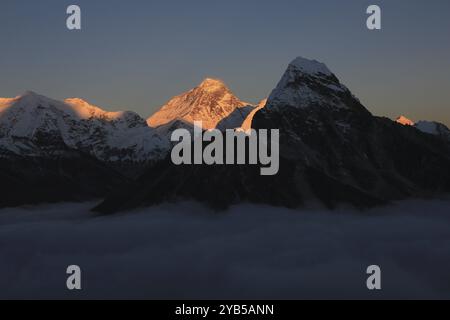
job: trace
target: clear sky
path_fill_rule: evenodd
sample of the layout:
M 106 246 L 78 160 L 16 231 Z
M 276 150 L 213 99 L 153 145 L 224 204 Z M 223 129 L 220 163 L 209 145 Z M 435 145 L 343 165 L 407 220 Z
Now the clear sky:
M 324 61 L 328 66 L 374 114 L 392 117 L 403 114 L 415 120 L 426 119 L 450 123 L 450 0 L 391 0 L 387 1 L 341 0 L 290 1 L 286 0 L 207 0 L 131 0 L 127 1 L 111 0 L 0 0 L 0 97 L 11 97 L 30 90 L 55 98 L 80 97 L 109 110 L 129 109 L 147 117 L 170 98 L 195 86 L 205 77 L 215 77 L 224 80 L 243 101 L 256 102 L 267 96 L 279 80 L 288 63 L 298 55 Z M 82 10 L 82 31 L 66 30 L 66 7 L 71 4 L 79 4 Z M 366 27 L 366 9 L 372 3 L 382 7 L 382 31 L 369 31 Z

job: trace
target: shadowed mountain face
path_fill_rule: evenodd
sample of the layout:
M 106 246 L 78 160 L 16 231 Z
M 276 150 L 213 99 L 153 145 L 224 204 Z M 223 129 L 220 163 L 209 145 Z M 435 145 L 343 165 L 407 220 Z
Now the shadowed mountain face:
M 270 97 L 266 108 L 256 115 L 253 122 L 254 128 L 280 128 L 280 153 L 295 162 L 296 170 L 303 171 L 312 168 L 328 179 L 338 180 L 341 185 L 350 186 L 379 199 L 386 200 L 449 190 L 450 164 L 449 146 L 435 137 L 422 134 L 412 128 L 405 127 L 386 119 L 373 117 L 324 65 L 299 58 L 291 64 L 281 81 Z M 323 190 L 327 189 L 326 185 L 318 187 L 314 181 L 309 185 L 317 196 L 325 201 Z M 330 197 L 336 196 L 331 192 Z
M 404 118 L 401 124 L 385 118 L 374 117 L 325 65 L 316 61 L 299 58 L 291 63 L 277 86 L 266 101 L 255 107 L 239 101 L 221 81 L 208 79 L 195 89 L 173 99 L 147 122 L 159 128 L 150 128 L 144 120 L 133 112 L 107 112 L 80 99 L 70 99 L 60 102 L 29 92 L 20 97 L 0 100 L 0 158 L 2 199 L 0 206 L 10 206 L 31 203 L 89 199 L 110 194 L 96 210 L 107 213 L 170 201 L 197 200 L 218 209 L 242 202 L 263 203 L 278 206 L 297 208 L 311 201 L 319 201 L 332 208 L 344 202 L 362 208 L 382 204 L 394 199 L 428 196 L 450 191 L 450 147 L 447 128 L 435 123 L 420 122 L 413 126 Z M 191 129 L 195 120 L 202 120 L 206 129 L 278 129 L 280 133 L 280 158 L 278 175 L 260 176 L 260 165 L 188 165 L 174 166 L 170 158 L 167 134 L 178 128 Z M 125 176 L 136 178 L 130 181 Z
M 103 163 L 92 157 L 74 150 L 66 150 L 65 155 L 48 158 L 38 157 L 22 157 L 18 156 L 0 157 L 0 188 L 1 192 L 0 207 L 12 207 L 27 204 L 34 204 L 50 202 L 73 201 L 84 201 L 90 199 L 99 199 L 103 198 L 129 180 Z
M 252 124 L 254 129 L 280 129 L 280 172 L 274 176 L 259 176 L 259 166 L 174 166 L 168 158 L 151 168 L 137 181 L 124 190 L 120 190 L 96 209 L 102 212 L 112 212 L 169 201 L 192 199 L 206 203 L 218 209 L 242 202 L 265 203 L 278 206 L 298 207 L 309 201 L 319 200 L 331 208 L 341 203 L 349 203 L 359 207 L 366 207 L 385 203 L 391 200 L 415 196 L 427 196 L 450 190 L 450 151 L 449 144 L 435 136 L 422 133 L 414 128 L 401 125 L 388 119 L 375 117 L 364 107 L 324 64 L 314 61 L 298 58 L 291 63 L 278 85 L 269 98 L 266 105 L 254 114 Z

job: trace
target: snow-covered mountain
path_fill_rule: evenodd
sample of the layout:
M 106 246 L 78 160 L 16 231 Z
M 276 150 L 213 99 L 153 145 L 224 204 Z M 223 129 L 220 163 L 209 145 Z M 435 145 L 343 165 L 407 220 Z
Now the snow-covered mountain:
M 187 92 L 173 98 L 158 111 L 147 120 L 148 125 L 153 128 L 157 128 L 159 132 L 165 133 L 170 132 L 179 127 L 192 127 L 195 121 L 202 121 L 203 125 L 203 129 L 230 129 L 239 128 L 250 113 L 256 107 L 238 99 L 222 81 L 215 79 L 207 78 L 197 87 Z
M 13 98 L 0 98 L 0 154 L 11 154 L 23 156 L 54 156 L 66 151 L 67 148 L 73 149 L 88 153 L 100 160 L 109 162 L 122 161 L 145 161 L 163 156 L 169 147 L 166 139 L 157 135 L 155 131 L 147 126 L 146 121 L 134 112 L 108 112 L 81 99 L 75 98 L 59 101 L 31 92 L 27 92 L 23 95 Z
M 292 107 L 299 108 L 305 108 L 315 106 L 322 106 L 362 110 L 362 106 L 359 102 L 344 85 L 340 83 L 336 76 L 330 71 L 326 65 L 315 60 L 310 60 L 299 57 L 290 63 L 286 71 L 277 86 L 272 92 L 268 100 L 272 109 Z
M 450 130 L 448 127 L 441 123 L 434 121 L 420 121 L 415 124 L 416 128 L 423 132 L 431 134 L 440 136 L 446 138 L 450 140 Z
M 427 121 L 421 120 L 416 123 L 413 121 L 403 116 L 401 116 L 396 119 L 396 122 L 403 125 L 415 127 L 420 131 L 429 134 L 433 135 L 438 136 L 446 140 L 450 141 L 450 129 L 445 125 L 441 123 L 434 121 Z
M 416 124 L 413 121 L 406 117 L 402 115 L 403 116 L 399 116 L 396 120 L 396 122 L 403 125 L 413 126 Z
M 267 100 L 254 107 L 241 101 L 219 80 L 207 79 L 198 87 L 173 99 L 147 121 L 132 112 L 109 112 L 76 98 L 59 101 L 31 92 L 15 98 L 0 98 L 0 177 L 3 199 L 0 199 L 0 206 L 43 201 L 73 200 L 110 195 L 97 210 L 104 212 L 113 212 L 167 201 L 196 200 L 221 208 L 240 202 L 263 203 L 277 206 L 298 207 L 310 200 L 319 201 L 330 207 L 345 203 L 366 207 L 408 197 L 427 196 L 450 191 L 450 143 L 440 137 L 447 135 L 449 131 L 444 125 L 432 122 L 422 122 L 412 125 L 400 125 L 392 120 L 373 116 L 323 63 L 298 57 L 290 63 L 280 81 Z M 171 147 L 166 134 L 177 127 L 191 128 L 195 120 L 203 121 L 204 129 L 280 129 L 280 149 L 279 173 L 274 176 L 260 176 L 260 167 L 255 165 L 175 166 L 167 155 Z
M 423 120 L 418 122 L 413 126 L 422 132 L 436 136 L 437 136 L 446 141 L 450 141 L 450 129 L 445 125 L 441 123 L 434 121 L 423 121 Z
M 368 207 L 407 197 L 424 196 L 450 191 L 450 145 L 441 139 L 406 126 L 400 126 L 392 120 L 373 116 L 323 63 L 298 57 L 290 63 L 280 82 L 271 94 L 265 106 L 253 114 L 251 126 L 255 129 L 280 129 L 280 170 L 276 176 L 260 176 L 259 166 L 246 165 L 236 166 L 175 166 L 169 161 L 162 161 L 147 170 L 135 184 L 117 192 L 96 209 L 102 212 L 112 212 L 164 202 L 190 199 L 203 202 L 217 208 L 223 208 L 240 202 L 262 203 L 287 207 L 299 207 L 310 201 L 322 203 L 331 208 L 343 203 L 349 203 L 358 207 Z

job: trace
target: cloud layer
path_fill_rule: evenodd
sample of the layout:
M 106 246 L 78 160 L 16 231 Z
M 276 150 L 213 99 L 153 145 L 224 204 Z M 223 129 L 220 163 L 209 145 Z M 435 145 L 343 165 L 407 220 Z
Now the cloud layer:
M 95 217 L 88 210 L 94 203 L 49 205 L 0 210 L 0 298 L 115 298 L 182 299 L 187 298 L 228 299 L 370 298 L 450 298 L 450 200 L 402 202 L 390 207 L 376 209 L 363 213 L 344 208 L 331 212 L 318 209 L 295 211 L 264 206 L 246 205 L 237 206 L 222 214 L 213 213 L 198 204 L 188 203 L 161 206 L 110 217 Z M 82 291 L 74 293 L 65 289 L 67 265 L 78 264 L 82 270 Z M 369 292 L 366 288 L 366 267 L 373 264 L 380 265 L 382 270 L 382 292 Z

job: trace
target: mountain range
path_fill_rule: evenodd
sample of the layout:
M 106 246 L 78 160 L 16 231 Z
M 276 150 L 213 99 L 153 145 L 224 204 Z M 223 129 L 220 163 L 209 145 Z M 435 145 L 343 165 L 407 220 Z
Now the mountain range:
M 13 154 L 21 156 L 42 157 L 53 157 L 61 154 L 68 148 L 87 153 L 102 161 L 108 162 L 123 161 L 130 161 L 137 162 L 160 156 L 162 151 L 168 149 L 168 142 L 164 137 L 160 137 L 153 129 L 147 126 L 146 121 L 134 112 L 108 112 L 81 99 L 75 98 L 57 101 L 32 92 L 27 92 L 23 95 L 15 98 L 5 99 L 0 99 L 0 154 Z
M 450 141 L 450 129 L 445 125 L 441 123 L 434 121 L 425 121 L 423 120 L 416 123 L 404 116 L 401 116 L 397 118 L 396 122 L 408 126 L 416 127 L 419 131 L 441 137 L 442 139 Z
M 404 117 L 394 120 L 373 116 L 325 64 L 312 60 L 298 58 L 291 62 L 278 84 L 267 99 L 255 106 L 238 99 L 222 81 L 208 78 L 195 88 L 172 99 L 147 120 L 132 112 L 108 112 L 81 99 L 75 98 L 57 101 L 29 91 L 18 98 L 0 98 L 0 158 L 3 195 L 8 195 L 0 201 L 0 207 L 51 201 L 80 200 L 95 198 L 105 199 L 95 210 L 105 214 L 170 201 L 197 200 L 219 209 L 241 202 L 264 203 L 272 205 L 297 208 L 310 202 L 319 202 L 331 208 L 345 202 L 363 208 L 409 197 L 433 196 L 450 190 L 450 131 L 445 125 L 435 122 L 413 122 Z M 249 165 L 223 166 L 174 166 L 170 160 L 169 134 L 176 128 L 192 129 L 194 121 L 202 120 L 204 129 L 280 129 L 280 173 L 275 176 L 259 176 L 259 167 Z

